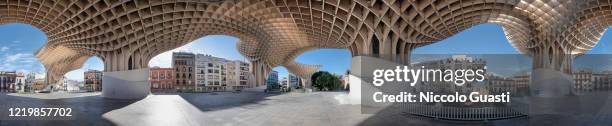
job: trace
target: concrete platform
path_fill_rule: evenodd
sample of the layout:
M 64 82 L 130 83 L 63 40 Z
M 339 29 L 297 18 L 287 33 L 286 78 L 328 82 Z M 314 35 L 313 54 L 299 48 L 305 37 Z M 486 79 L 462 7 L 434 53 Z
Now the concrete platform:
M 396 111 L 391 107 L 374 114 L 361 114 L 361 109 L 359 105 L 346 104 L 341 102 L 342 97 L 349 97 L 347 92 L 323 92 L 301 93 L 267 94 L 257 90 L 251 90 L 238 93 L 227 92 L 215 93 L 152 94 L 141 100 L 129 100 L 109 99 L 101 97 L 99 93 L 67 93 L 35 94 L 0 94 L 0 106 L 18 105 L 23 106 L 44 106 L 59 105 L 73 108 L 75 118 L 70 120 L 32 120 L 28 121 L 16 120 L 0 120 L 0 126 L 41 125 L 127 125 L 131 126 L 136 125 L 156 126 L 161 125 L 190 126 L 211 125 L 236 126 L 240 125 L 267 126 L 282 126 L 286 125 L 307 126 L 339 126 L 362 125 L 515 125 L 540 124 L 559 124 L 559 120 L 569 120 L 573 122 L 587 122 L 591 125 L 611 125 L 610 116 L 604 114 L 612 112 L 612 107 L 605 107 L 610 109 L 601 110 L 597 116 L 583 116 L 567 117 L 541 116 L 526 118 L 480 122 L 451 121 L 415 116 Z
M 124 71 L 104 72 L 104 75 L 102 79 L 102 96 L 106 98 L 115 99 L 142 99 L 150 94 L 150 87 L 148 75 L 149 75 L 149 68 L 144 68 L 146 69 L 141 69 Z

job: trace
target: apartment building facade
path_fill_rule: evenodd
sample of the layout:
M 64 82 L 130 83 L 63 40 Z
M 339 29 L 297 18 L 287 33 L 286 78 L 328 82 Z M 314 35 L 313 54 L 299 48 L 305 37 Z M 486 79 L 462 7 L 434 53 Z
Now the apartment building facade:
M 250 76 L 250 63 L 242 61 L 234 60 L 229 60 L 217 57 L 210 55 L 201 54 L 197 54 L 195 59 L 196 63 L 196 73 L 195 71 L 196 79 L 196 91 L 203 92 L 226 91 L 241 90 L 244 88 L 250 87 L 249 82 Z
M 181 52 L 174 52 L 172 58 L 172 66 L 174 70 L 175 76 L 174 75 L 175 80 L 174 87 L 179 91 L 186 91 L 193 90 L 195 86 L 196 83 L 195 78 L 195 56 L 193 53 Z
M 174 85 L 175 81 L 174 77 L 175 73 L 173 68 L 166 68 L 154 67 L 150 69 L 150 72 L 149 79 L 151 86 L 151 91 L 169 91 L 175 89 Z

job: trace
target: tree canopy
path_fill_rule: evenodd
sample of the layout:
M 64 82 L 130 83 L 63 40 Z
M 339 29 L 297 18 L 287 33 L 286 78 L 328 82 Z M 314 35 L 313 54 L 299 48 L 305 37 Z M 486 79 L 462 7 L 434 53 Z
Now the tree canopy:
M 311 78 L 313 83 L 313 87 L 320 91 L 325 91 L 336 90 L 339 86 L 340 88 L 341 83 L 338 77 L 333 75 L 330 73 L 326 71 L 320 71 L 315 73 L 314 73 Z

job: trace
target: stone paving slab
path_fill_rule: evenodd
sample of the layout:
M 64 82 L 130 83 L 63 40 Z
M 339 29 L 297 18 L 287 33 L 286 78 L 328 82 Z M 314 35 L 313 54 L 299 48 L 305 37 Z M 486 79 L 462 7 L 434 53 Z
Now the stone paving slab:
M 347 96 L 347 92 L 325 92 L 270 94 L 254 91 L 247 91 L 239 93 L 225 92 L 215 94 L 207 93 L 154 94 L 140 100 L 117 100 L 101 98 L 99 93 L 71 93 L 67 94 L 55 93 L 43 95 L 39 94 L 30 95 L 22 94 L 0 94 L 0 105 L 63 105 L 73 108 L 77 111 L 73 120 L 65 121 L 40 120 L 26 121 L 0 120 L 0 126 L 39 125 L 74 125 L 79 126 L 92 125 L 161 126 L 171 125 L 176 126 L 199 126 L 203 125 L 226 126 L 288 126 L 341 126 L 364 125 L 514 125 L 547 124 L 552 120 L 570 120 L 587 121 L 591 118 L 598 121 L 588 124 L 593 125 L 610 125 L 610 115 L 601 114 L 590 116 L 564 117 L 543 117 L 537 116 L 533 117 L 483 122 L 477 121 L 453 121 L 422 117 L 406 114 L 390 108 L 374 114 L 361 114 L 361 110 L 359 105 L 344 104 L 337 98 Z M 606 108 L 604 114 L 612 109 Z

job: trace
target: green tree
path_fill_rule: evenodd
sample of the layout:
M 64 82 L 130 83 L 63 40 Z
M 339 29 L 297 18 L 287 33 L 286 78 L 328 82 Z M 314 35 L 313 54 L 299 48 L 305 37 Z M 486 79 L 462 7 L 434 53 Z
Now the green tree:
M 313 87 L 320 91 L 326 91 L 333 90 L 337 89 L 340 85 L 341 82 L 340 81 L 338 77 L 333 75 L 326 71 L 320 71 L 313 74 L 314 75 L 310 78 L 313 80 Z

